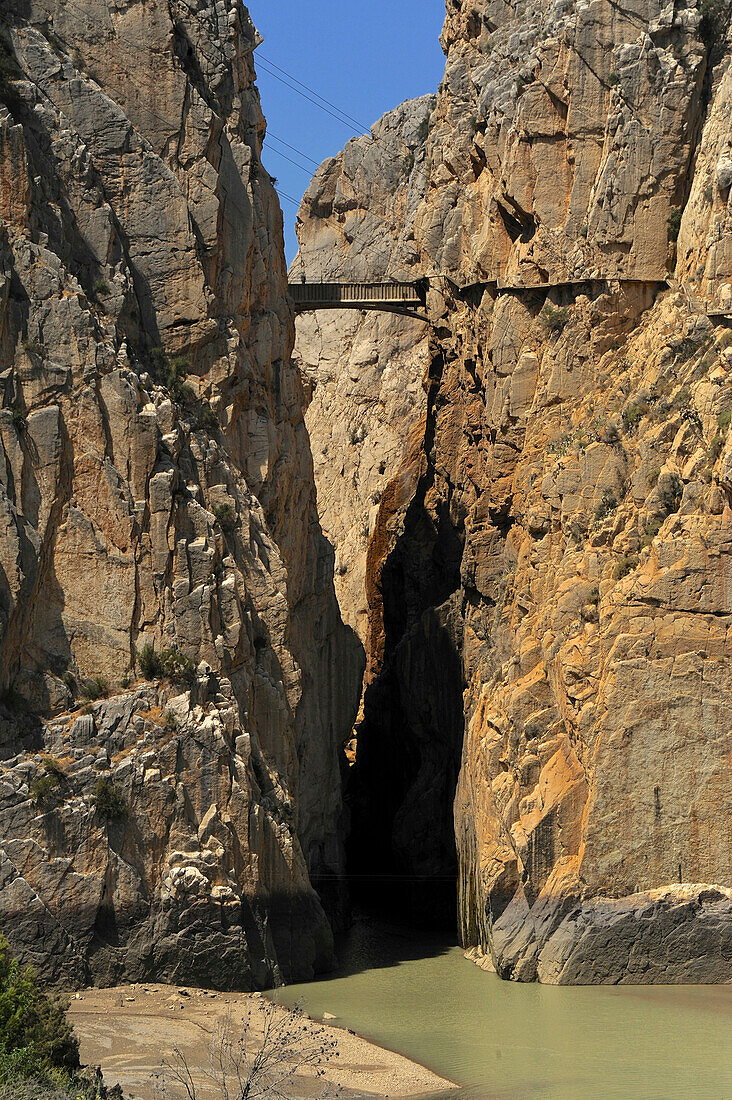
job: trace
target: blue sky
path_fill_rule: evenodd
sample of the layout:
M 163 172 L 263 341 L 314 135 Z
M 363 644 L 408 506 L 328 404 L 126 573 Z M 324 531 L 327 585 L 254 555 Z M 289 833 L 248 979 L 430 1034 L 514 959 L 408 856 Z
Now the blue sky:
M 258 82 L 271 139 L 266 143 L 263 160 L 270 173 L 277 178 L 285 219 L 288 262 L 296 252 L 294 225 L 297 207 L 283 197 L 285 193 L 300 202 L 316 166 L 280 143 L 287 142 L 317 163 L 339 151 L 351 137 L 371 126 L 382 114 L 409 98 L 436 91 L 444 71 L 444 58 L 437 39 L 444 19 L 444 0 L 248 0 L 251 17 L 265 40 L 257 51 Z M 274 64 L 364 125 L 343 125 L 291 90 L 272 75 Z M 308 168 L 306 173 L 289 163 L 280 153 Z

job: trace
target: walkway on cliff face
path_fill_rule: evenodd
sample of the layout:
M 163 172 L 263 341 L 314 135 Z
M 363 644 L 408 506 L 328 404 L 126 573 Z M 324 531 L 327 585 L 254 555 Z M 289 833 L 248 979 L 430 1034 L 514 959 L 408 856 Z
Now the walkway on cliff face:
M 602 283 L 649 285 L 664 289 L 674 284 L 670 278 L 654 279 L 610 276 L 592 277 L 570 281 L 551 281 L 532 283 L 521 283 L 504 280 L 480 281 L 460 286 L 444 275 L 432 275 L 410 282 L 389 281 L 361 283 L 290 282 L 289 289 L 296 313 L 319 309 L 336 309 L 349 308 L 361 310 L 397 313 L 429 323 L 430 319 L 426 312 L 426 298 L 430 283 L 439 280 L 449 283 L 454 293 L 462 298 L 472 291 L 490 290 L 497 295 L 547 291 L 558 288 L 577 289 Z M 716 304 L 707 303 L 703 308 L 710 318 L 732 318 L 732 306 L 726 308 Z

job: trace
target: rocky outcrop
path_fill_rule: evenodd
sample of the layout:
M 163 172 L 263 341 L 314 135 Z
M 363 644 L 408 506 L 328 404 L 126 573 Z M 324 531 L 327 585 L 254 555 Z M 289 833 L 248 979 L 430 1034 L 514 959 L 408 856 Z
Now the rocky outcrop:
M 299 373 L 289 360 L 295 331 L 286 289 L 281 211 L 259 156 L 265 128 L 254 78 L 253 51 L 259 41 L 245 9 L 231 0 L 86 5 L 13 1 L 3 7 L 0 66 L 0 345 L 2 349 L 0 663 L 4 690 L 1 925 L 17 953 L 51 977 L 76 982 L 161 977 L 245 987 L 310 975 L 330 963 L 330 929 L 307 872 L 332 880 L 341 870 L 339 745 L 355 714 L 361 657 L 339 615 L 332 588 L 332 551 L 319 530 Z M 109 822 L 95 801 L 96 779 L 110 773 L 125 813 Z M 79 718 L 79 702 L 117 692 Z M 145 676 L 174 686 L 136 687 Z M 48 805 L 42 792 L 62 773 Z M 336 677 L 341 691 L 323 690 Z
M 571 3 L 500 4 L 487 0 L 451 1 L 442 38 L 448 61 L 426 138 L 426 190 L 414 217 L 415 271 L 435 275 L 427 301 L 433 320 L 424 429 L 382 493 L 366 552 L 367 664 L 371 671 L 353 772 L 357 836 L 370 838 L 356 857 L 436 883 L 451 866 L 445 831 L 454 805 L 460 932 L 464 943 L 505 977 L 553 982 L 729 981 L 732 934 L 729 804 L 732 481 L 729 476 L 732 402 L 728 232 L 730 13 L 724 5 Z

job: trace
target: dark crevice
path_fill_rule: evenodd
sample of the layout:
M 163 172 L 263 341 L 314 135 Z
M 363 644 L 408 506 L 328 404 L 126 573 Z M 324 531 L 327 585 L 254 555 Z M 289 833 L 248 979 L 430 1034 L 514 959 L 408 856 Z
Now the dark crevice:
M 460 766 L 463 735 L 463 677 L 461 661 L 460 570 L 464 536 L 450 517 L 449 486 L 439 482 L 431 462 L 419 481 L 404 518 L 403 529 L 384 562 L 381 574 L 384 646 L 382 666 L 365 693 L 356 762 L 346 779 L 346 794 L 351 814 L 348 867 L 355 904 L 433 926 L 455 929 L 457 863 L 452 804 Z M 435 350 L 430 373 L 429 410 L 422 453 L 432 455 L 435 442 L 435 407 L 444 365 L 441 352 Z

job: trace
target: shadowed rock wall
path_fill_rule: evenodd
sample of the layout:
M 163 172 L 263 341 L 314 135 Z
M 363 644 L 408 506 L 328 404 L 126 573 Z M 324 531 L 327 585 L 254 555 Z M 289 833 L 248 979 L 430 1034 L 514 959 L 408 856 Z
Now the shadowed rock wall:
M 0 591 L 2 794 L 0 923 L 17 953 L 47 976 L 67 982 L 160 978 L 242 988 L 311 975 L 332 961 L 331 932 L 307 872 L 333 880 L 343 868 L 338 750 L 356 711 L 362 657 L 333 599 L 333 553 L 318 524 L 300 377 L 290 360 L 295 328 L 286 290 L 281 211 L 259 154 L 266 129 L 254 80 L 255 30 L 245 9 L 233 0 L 188 3 L 16 0 L 3 6 L 0 51 L 0 356 L 2 361 Z M 98 796 L 100 780 L 113 783 L 124 809 L 109 818 Z M 139 661 L 146 645 L 165 657 L 164 668 Z M 137 686 L 145 674 L 161 683 Z

